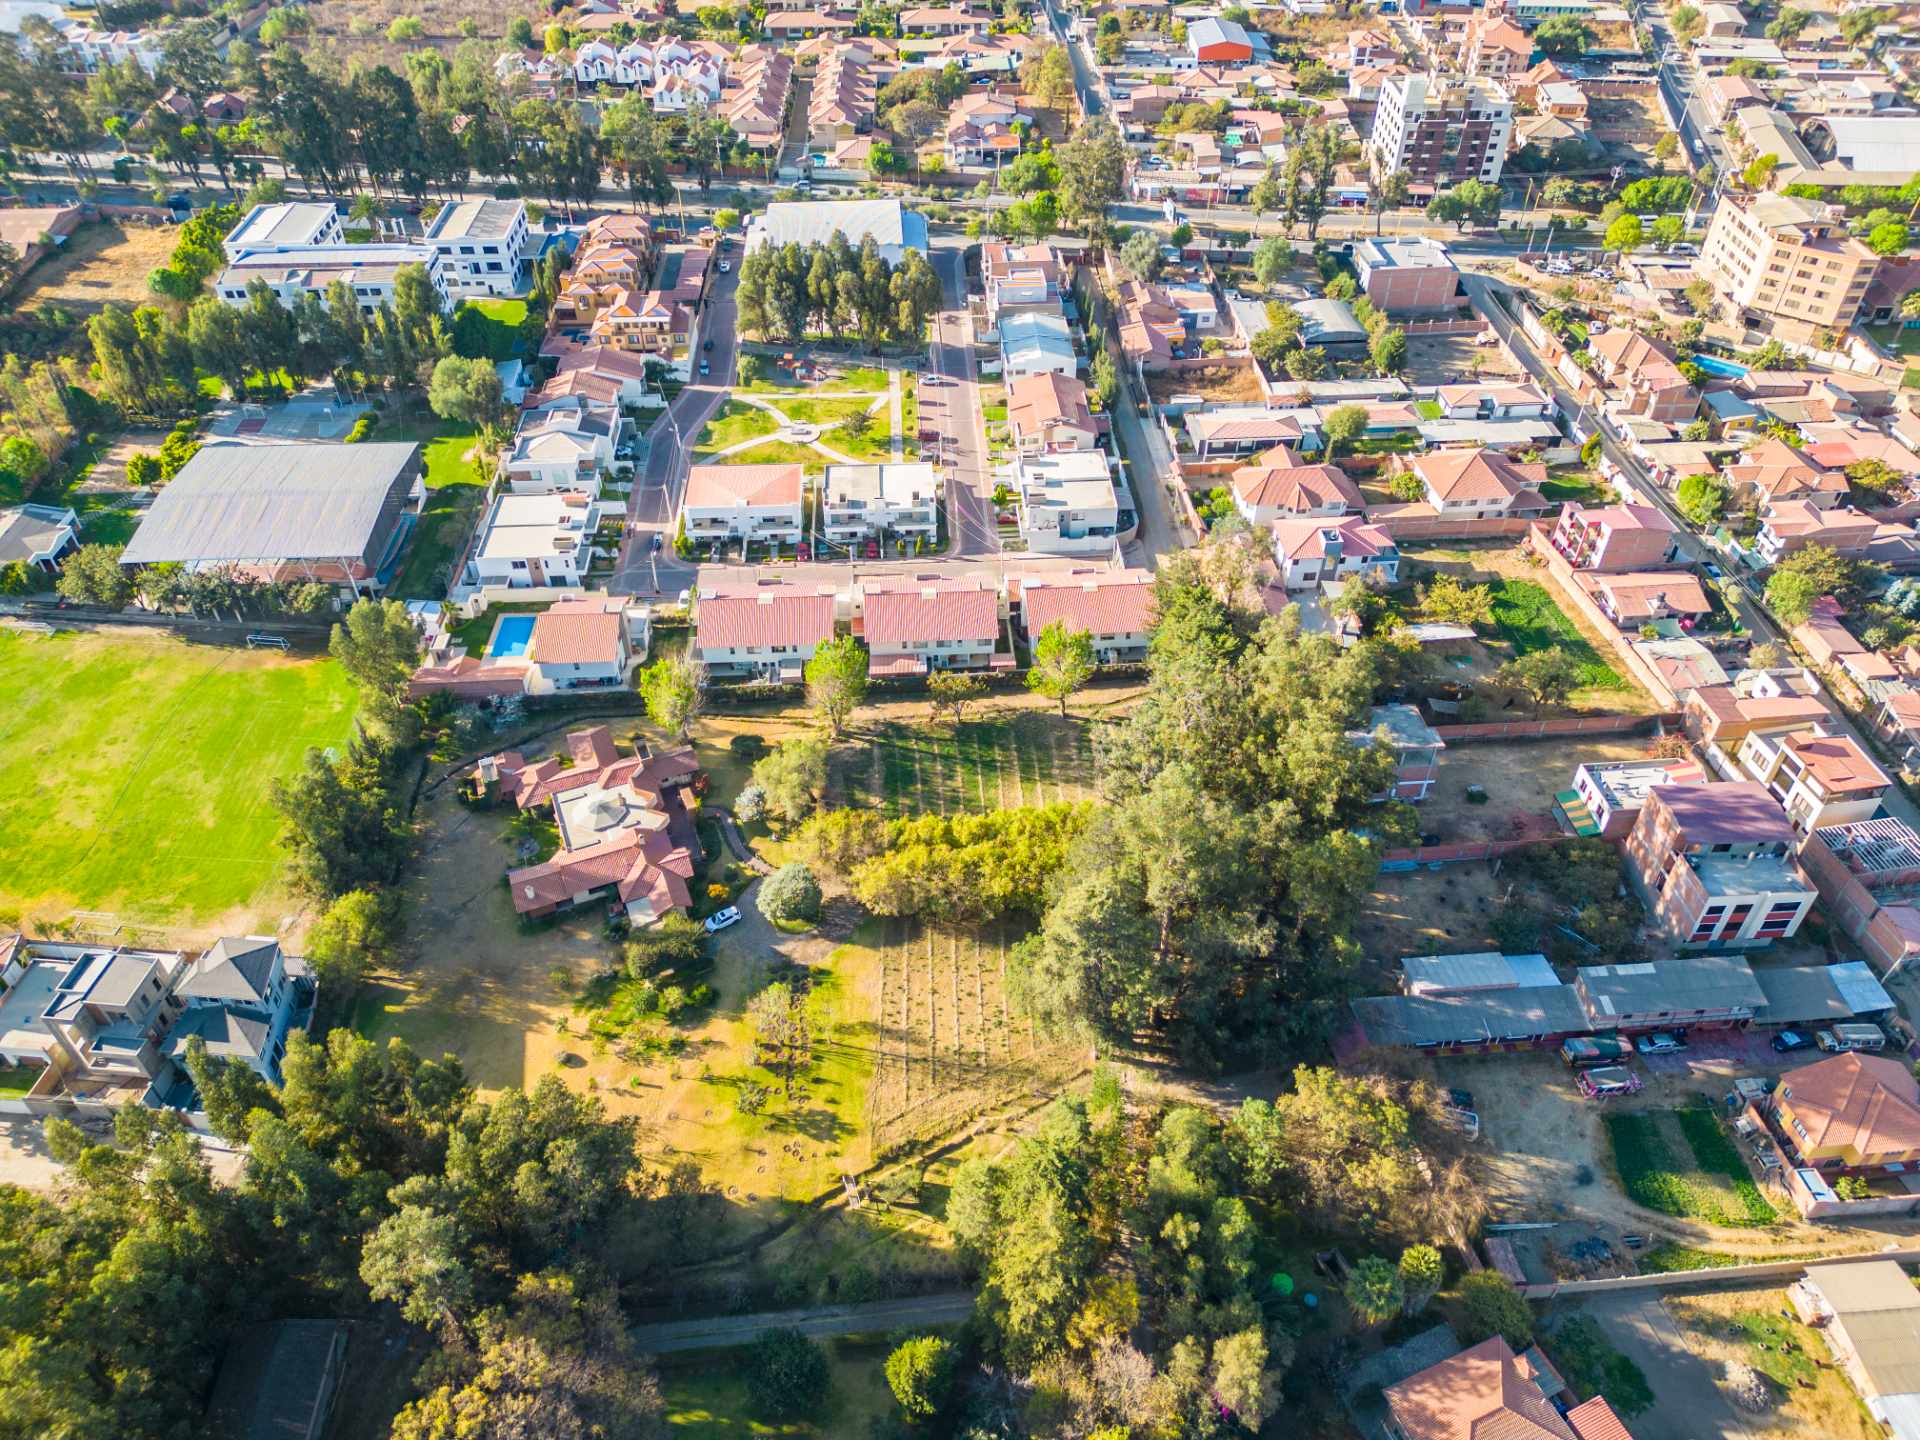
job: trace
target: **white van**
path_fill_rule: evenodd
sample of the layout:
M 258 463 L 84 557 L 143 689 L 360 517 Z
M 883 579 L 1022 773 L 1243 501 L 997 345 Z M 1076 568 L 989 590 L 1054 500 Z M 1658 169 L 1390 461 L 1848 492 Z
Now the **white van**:
M 1881 1052 L 1886 1046 L 1886 1036 L 1877 1026 L 1870 1024 L 1838 1024 L 1817 1033 L 1815 1039 L 1819 1050 L 1832 1053 L 1855 1051 Z

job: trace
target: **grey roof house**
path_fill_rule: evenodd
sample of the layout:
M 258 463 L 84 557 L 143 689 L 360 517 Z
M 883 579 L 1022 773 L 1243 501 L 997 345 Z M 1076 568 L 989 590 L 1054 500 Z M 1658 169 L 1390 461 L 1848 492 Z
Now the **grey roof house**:
M 411 498 L 420 474 L 420 448 L 413 443 L 301 444 L 208 444 L 160 492 L 120 558 L 128 566 L 173 562 L 194 570 L 233 566 L 254 578 L 289 582 L 306 580 L 350 586 L 356 593 L 381 590 L 394 574 L 412 526 Z
M 57 570 L 62 557 L 78 547 L 78 517 L 71 507 L 24 504 L 0 508 L 0 568 L 19 561 L 50 571 Z

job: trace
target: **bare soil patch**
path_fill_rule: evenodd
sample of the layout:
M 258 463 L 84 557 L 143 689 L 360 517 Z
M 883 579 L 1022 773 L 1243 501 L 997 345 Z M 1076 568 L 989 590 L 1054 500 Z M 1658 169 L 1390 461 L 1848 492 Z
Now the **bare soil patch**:
M 1629 736 L 1617 738 L 1457 744 L 1443 752 L 1436 784 L 1416 810 L 1423 833 L 1438 833 L 1446 842 L 1515 838 L 1515 820 L 1550 816 L 1554 795 L 1571 787 L 1575 770 L 1581 765 L 1646 757 L 1648 738 Z M 1470 786 L 1479 786 L 1487 796 L 1486 803 L 1474 804 L 1467 799 Z
M 65 245 L 32 269 L 12 296 L 14 309 L 21 310 L 52 304 L 89 315 L 116 301 L 132 305 L 146 303 L 153 299 L 146 282 L 150 271 L 167 263 L 178 237 L 174 227 L 102 221 L 83 225 L 70 236 Z

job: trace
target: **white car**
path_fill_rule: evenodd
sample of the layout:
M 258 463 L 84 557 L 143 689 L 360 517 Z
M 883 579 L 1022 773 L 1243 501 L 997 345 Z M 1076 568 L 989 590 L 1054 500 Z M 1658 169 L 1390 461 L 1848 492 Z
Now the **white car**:
M 731 272 L 732 267 L 730 261 L 724 260 L 718 261 L 718 271 L 723 274 Z
M 707 933 L 716 933 L 732 926 L 741 920 L 741 913 L 737 907 L 728 906 L 708 917 L 704 923 Z

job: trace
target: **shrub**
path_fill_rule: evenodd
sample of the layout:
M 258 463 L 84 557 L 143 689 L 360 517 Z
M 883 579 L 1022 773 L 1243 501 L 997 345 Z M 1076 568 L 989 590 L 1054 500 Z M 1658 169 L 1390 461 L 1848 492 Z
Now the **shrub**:
M 1497 1334 L 1503 1336 L 1516 1352 L 1526 1349 L 1533 1342 L 1533 1318 L 1530 1306 L 1503 1274 L 1488 1270 L 1467 1275 L 1460 1284 L 1460 1296 L 1465 1338 L 1469 1344 L 1476 1344 Z
M 951 1342 L 936 1336 L 920 1336 L 906 1341 L 893 1350 L 884 1365 L 888 1386 L 908 1419 L 918 1421 L 930 1419 L 939 1414 L 951 1390 L 958 1354 Z
M 751 824 L 765 820 L 767 812 L 766 793 L 763 787 L 750 784 L 738 794 L 733 808 L 736 818 L 742 823 Z
M 749 1396 L 754 1408 L 762 1414 L 779 1418 L 799 1416 L 817 1410 L 829 1394 L 830 1374 L 824 1350 L 797 1329 L 776 1329 L 763 1334 L 749 1350 L 746 1361 Z
M 769 748 L 765 739 L 760 734 L 748 732 L 733 736 L 728 743 L 729 750 L 734 756 L 749 762 L 755 761 L 765 754 Z
M 804 864 L 796 862 L 784 866 L 763 882 L 759 891 L 758 906 L 767 919 L 775 921 L 813 921 L 818 917 L 821 901 L 820 887 L 811 870 Z
M 707 886 L 707 895 L 709 900 L 723 904 L 730 898 L 731 892 L 727 884 L 715 883 Z

